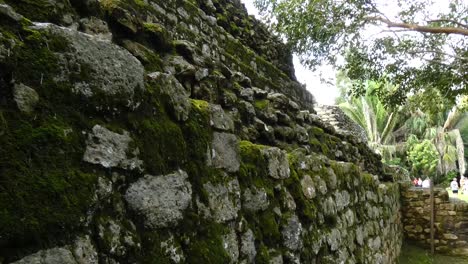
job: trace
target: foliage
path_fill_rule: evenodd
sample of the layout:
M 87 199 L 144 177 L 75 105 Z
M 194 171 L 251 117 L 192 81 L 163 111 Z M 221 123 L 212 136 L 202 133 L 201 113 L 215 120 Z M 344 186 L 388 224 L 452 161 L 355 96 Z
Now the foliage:
M 388 108 L 382 103 L 376 95 L 377 90 L 390 90 L 395 88 L 391 84 L 385 83 L 378 83 L 371 81 L 365 82 L 366 90 L 366 94 L 362 96 L 358 97 L 346 94 L 346 91 L 352 86 L 352 81 L 341 71 L 337 76 L 337 86 L 342 94 L 337 99 L 338 106 L 342 109 L 345 114 L 358 124 L 365 130 L 369 145 L 378 153 L 382 155 L 384 161 L 387 162 L 395 158 L 396 147 L 393 132 L 395 128 L 401 126 L 400 114 L 398 108 Z
M 360 97 L 350 97 L 338 106 L 349 116 L 365 129 L 369 141 L 381 144 L 385 144 L 391 142 L 391 133 L 397 124 L 398 114 L 396 110 L 392 109 L 387 109 L 381 101 L 375 95 L 375 91 L 379 90 L 384 84 L 369 81 L 365 83 L 366 87 L 366 94 Z
M 388 83 L 379 83 L 371 81 L 363 82 L 366 93 L 362 96 L 357 97 L 348 93 L 354 81 L 349 78 L 345 72 L 338 72 L 337 77 L 337 86 L 341 92 L 337 102 L 343 111 L 366 131 L 369 146 L 382 156 L 383 161 L 390 164 L 412 167 L 406 155 L 413 145 L 424 139 L 430 140 L 438 152 L 439 160 L 437 166 L 437 171 L 440 176 L 450 171 L 458 170 L 462 175 L 465 171 L 465 153 L 468 131 L 468 114 L 462 111 L 462 106 L 451 107 L 449 101 L 443 98 L 438 90 L 432 89 L 426 89 L 409 97 L 408 104 L 399 108 L 385 106 L 376 95 L 382 91 L 393 91 L 396 87 Z
M 442 186 L 446 186 L 447 188 L 449 186 L 451 181 L 455 178 L 457 178 L 458 174 L 458 172 L 456 171 L 451 171 L 447 173 L 441 183 Z
M 468 8 L 466 1 L 438 1 L 438 6 L 434 6 L 431 0 L 392 1 L 362 0 L 340 1 L 318 0 L 313 1 L 295 0 L 255 0 L 256 5 L 260 8 L 271 27 L 287 39 L 293 50 L 299 54 L 306 65 L 312 68 L 324 63 L 329 63 L 347 71 L 351 79 L 360 81 L 353 84 L 352 92 L 357 95 L 366 94 L 362 83 L 367 80 L 380 81 L 386 80 L 399 85 L 397 90 L 383 91 L 379 95 L 383 102 L 390 105 L 402 103 L 410 93 L 416 93 L 429 87 L 437 90 L 453 104 L 459 94 L 468 94 L 467 82 L 468 74 L 466 65 L 468 61 L 468 29 L 466 12 Z M 344 56 L 346 63 L 340 62 L 337 55 Z
M 437 150 L 430 140 L 425 139 L 421 142 L 417 143 L 413 143 L 409 146 L 408 155 L 408 159 L 411 163 L 412 167 L 412 171 L 414 175 L 418 175 L 433 176 L 436 171 L 436 169 L 438 162 L 438 154 Z

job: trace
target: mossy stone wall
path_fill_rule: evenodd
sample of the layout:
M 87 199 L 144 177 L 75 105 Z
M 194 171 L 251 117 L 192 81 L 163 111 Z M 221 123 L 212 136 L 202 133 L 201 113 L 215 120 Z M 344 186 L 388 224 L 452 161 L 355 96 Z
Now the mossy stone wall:
M 394 263 L 399 254 L 402 232 L 398 186 L 384 170 L 379 156 L 357 139 L 337 132 L 315 114 L 313 96 L 294 80 L 288 48 L 267 32 L 262 24 L 249 16 L 238 1 L 181 0 L 167 1 L 145 0 L 55 1 L 3 0 L 0 4 L 0 263 L 205 263 Z M 44 3 L 51 12 L 44 12 Z
M 435 250 L 440 253 L 459 255 L 468 255 L 468 203 L 454 199 L 449 199 L 447 191 L 441 188 L 434 188 L 434 214 L 435 218 L 434 227 L 435 232 L 434 240 Z M 427 248 L 431 246 L 430 233 L 430 190 L 427 188 L 416 188 L 406 186 L 402 192 L 402 208 L 405 239 L 413 241 Z

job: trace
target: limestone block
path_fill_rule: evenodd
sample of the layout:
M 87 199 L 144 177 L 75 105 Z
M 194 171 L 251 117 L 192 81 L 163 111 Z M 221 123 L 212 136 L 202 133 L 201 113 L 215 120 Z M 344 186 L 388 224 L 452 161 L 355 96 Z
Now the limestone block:
M 249 263 L 253 263 L 257 253 L 256 251 L 255 244 L 255 238 L 253 233 L 252 230 L 248 229 L 245 233 L 242 234 L 241 239 L 241 247 L 240 251 L 242 258 L 246 259 L 248 264 Z
M 276 147 L 268 147 L 261 150 L 262 154 L 266 159 L 268 163 L 268 168 L 269 176 L 275 179 L 287 179 L 290 175 L 290 171 L 288 159 L 285 151 L 280 149 Z
M 454 234 L 448 233 L 444 233 L 443 236 L 444 239 L 449 240 L 457 240 L 458 238 L 458 236 Z
M 296 204 L 293 197 L 292 196 L 285 188 L 284 192 L 285 194 L 283 202 L 284 206 L 285 207 L 292 211 L 294 211 L 296 208 Z
M 130 208 L 136 212 L 144 218 L 145 226 L 151 229 L 171 226 L 175 226 L 183 217 L 185 209 L 189 207 L 191 201 L 192 189 L 190 182 L 188 180 L 188 176 L 186 172 L 180 170 L 171 174 L 158 176 L 146 175 L 130 185 L 124 197 L 128 203 Z
M 87 146 L 83 158 L 84 161 L 94 164 L 98 164 L 106 168 L 118 167 L 124 169 L 128 169 L 132 170 L 135 169 L 142 170 L 143 161 L 140 160 L 136 157 L 139 152 L 137 148 L 133 152 L 135 157 L 131 158 L 127 157 L 129 150 L 129 144 L 133 141 L 127 131 L 124 131 L 123 134 L 116 133 L 111 131 L 106 128 L 99 125 L 95 125 L 90 133 L 86 142 Z
M 98 254 L 95 247 L 91 242 L 90 237 L 86 235 L 86 236 L 77 238 L 74 242 L 74 244 L 62 247 L 57 247 L 49 249 L 41 250 L 36 253 L 32 254 L 12 263 L 13 264 L 40 264 L 44 263 L 51 264 L 98 264 Z
M 220 105 L 210 104 L 210 123 L 213 128 L 225 131 L 232 132 L 234 128 L 234 123 L 230 114 L 225 112 L 221 106 Z
M 240 163 L 239 146 L 237 137 L 233 134 L 215 132 L 213 135 L 213 141 L 211 154 L 212 158 L 212 165 L 216 168 L 220 168 L 225 169 L 230 172 L 235 172 L 239 170 Z
M 42 263 L 55 264 L 61 264 L 65 263 L 70 264 L 75 264 L 79 263 L 74 259 L 72 252 L 69 249 L 56 247 L 51 249 L 46 250 L 42 250 L 36 253 L 23 258 L 11 264 L 32 264 L 30 263 L 38 264 Z
M 301 183 L 302 191 L 303 193 L 306 198 L 311 199 L 315 198 L 316 194 L 315 185 L 314 183 L 309 175 L 303 175 L 305 176 L 301 179 Z
M 204 216 L 211 219 L 215 221 L 220 223 L 232 220 L 236 218 L 241 207 L 240 196 L 240 187 L 237 178 L 236 178 L 226 183 L 214 184 L 210 182 L 203 185 L 203 187 L 208 195 L 208 199 L 209 215 Z M 204 205 L 200 204 L 199 207 Z
M 236 232 L 235 231 L 234 229 L 230 229 L 228 233 L 224 235 L 223 236 L 223 247 L 230 257 L 230 263 L 237 263 L 239 258 L 239 250 Z
M 117 96 L 132 106 L 134 93 L 137 89 L 144 90 L 144 69 L 141 63 L 131 54 L 126 50 L 115 44 L 103 40 L 96 36 L 82 33 L 75 30 L 46 23 L 37 23 L 32 27 L 36 30 L 43 31 L 53 35 L 65 38 L 68 42 L 70 46 L 69 51 L 58 53 L 57 54 L 61 62 L 60 64 L 62 75 L 55 77 L 56 81 L 66 81 L 75 80 L 68 75 L 82 74 L 85 65 L 90 73 L 87 79 L 73 81 L 74 91 L 88 97 L 98 94 L 103 94 L 109 96 Z
M 302 231 L 302 225 L 296 215 L 292 215 L 287 221 L 285 225 L 282 230 L 283 245 L 287 248 L 293 251 L 295 251 L 301 249 L 302 245 L 301 235 Z
M 109 256 L 114 257 L 125 257 L 128 253 L 133 251 L 139 249 L 140 245 L 137 241 L 136 234 L 136 230 L 135 226 L 132 222 L 128 221 L 124 222 L 120 220 L 107 217 L 98 219 L 97 230 L 98 240 L 100 247 L 100 253 L 104 253 Z
M 29 113 L 33 112 L 34 108 L 38 102 L 39 100 L 39 96 L 35 90 L 25 85 L 20 83 L 21 84 L 15 84 L 13 88 L 13 98 L 21 112 Z
M 187 120 L 191 109 L 191 103 L 189 98 L 190 94 L 179 82 L 173 75 L 159 72 L 154 72 L 147 75 L 155 84 L 161 87 L 160 91 L 167 99 L 167 101 L 171 108 L 172 112 L 171 112 L 177 120 L 182 121 Z
M 74 242 L 72 252 L 75 259 L 78 264 L 97 264 L 98 262 L 98 254 L 95 247 L 94 246 L 91 241 L 90 236 L 86 235 L 82 237 L 78 237 Z
M 253 102 L 254 98 L 254 90 L 251 88 L 245 88 L 240 91 L 240 97 L 250 102 Z
M 267 193 L 265 192 L 264 188 L 257 189 L 254 185 L 252 188 L 248 188 L 243 192 L 242 197 L 242 204 L 243 208 L 250 211 L 254 211 L 265 210 L 268 208 L 269 204 Z

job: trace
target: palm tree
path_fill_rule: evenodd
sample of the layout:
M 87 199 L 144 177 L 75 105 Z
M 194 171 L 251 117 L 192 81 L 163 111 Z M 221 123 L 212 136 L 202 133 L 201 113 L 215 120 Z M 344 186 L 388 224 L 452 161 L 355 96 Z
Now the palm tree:
M 394 89 L 387 84 L 383 85 L 387 87 L 381 87 L 381 84 L 369 81 L 365 84 L 366 94 L 360 97 L 349 97 L 343 94 L 347 87 L 347 80 L 343 78 L 338 84 L 341 90 L 342 95 L 338 101 L 339 102 L 338 106 L 342 109 L 344 113 L 363 128 L 366 132 L 369 146 L 372 148 L 383 157 L 384 161 L 389 161 L 394 158 L 398 148 L 396 144 L 395 139 L 392 133 L 400 122 L 399 114 L 397 109 L 387 109 L 375 94 L 376 89 Z

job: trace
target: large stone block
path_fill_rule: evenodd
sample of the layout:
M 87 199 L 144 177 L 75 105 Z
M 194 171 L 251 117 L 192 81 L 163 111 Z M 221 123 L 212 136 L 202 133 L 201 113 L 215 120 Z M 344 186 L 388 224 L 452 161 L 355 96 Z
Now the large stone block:
M 209 182 L 203 185 L 203 187 L 208 195 L 208 209 L 203 204 L 199 203 L 199 208 L 202 208 L 201 213 L 206 215 L 205 217 L 213 220 L 220 223 L 232 220 L 236 218 L 241 207 L 240 196 L 240 188 L 239 183 L 237 179 L 234 179 L 225 183 L 215 184 Z
M 75 92 L 88 97 L 95 96 L 118 96 L 118 99 L 125 102 L 129 105 L 133 105 L 133 98 L 135 91 L 144 89 L 144 69 L 141 63 L 131 54 L 126 50 L 111 42 L 105 41 L 93 35 L 85 34 L 75 30 L 46 23 L 37 23 L 32 27 L 36 30 L 46 32 L 52 36 L 64 38 L 69 45 L 66 51 L 57 52 L 56 54 L 59 58 L 61 70 L 61 75 L 54 78 L 58 82 L 72 82 Z M 78 75 L 86 75 L 85 79 L 69 78 Z
M 296 215 L 292 215 L 287 221 L 282 231 L 283 245 L 288 249 L 294 251 L 301 249 L 303 244 L 302 243 L 301 235 L 303 230 L 302 225 L 297 216 Z
M 213 133 L 212 152 L 211 150 L 212 158 L 212 166 L 216 168 L 226 169 L 229 172 L 235 172 L 239 170 L 240 162 L 240 158 L 238 142 L 239 142 L 237 138 L 234 134 L 224 133 L 220 133 L 217 132 Z
M 186 121 L 188 118 L 191 109 L 190 94 L 189 92 L 185 90 L 181 83 L 174 77 L 174 75 L 158 72 L 149 73 L 148 76 L 154 84 L 158 86 L 160 89 L 161 94 L 167 98 L 167 102 L 170 107 L 171 113 L 177 120 L 182 121 Z
M 268 170 L 269 176 L 275 179 L 287 179 L 290 175 L 290 171 L 289 164 L 286 152 L 276 147 L 268 147 L 261 150 L 262 154 L 266 159 L 268 163 Z
M 129 145 L 132 140 L 128 132 L 124 131 L 123 134 L 116 133 L 111 131 L 106 128 L 99 125 L 95 125 L 90 133 L 86 142 L 87 146 L 83 158 L 83 160 L 87 162 L 100 165 L 106 168 L 118 167 L 124 169 L 128 169 L 132 170 L 135 169 L 142 170 L 143 162 L 136 157 L 131 158 L 127 157 L 129 149 Z M 136 156 L 138 153 L 138 149 L 135 149 L 133 154 Z
M 125 198 L 128 203 L 130 208 L 143 217 L 146 228 L 158 228 L 172 226 L 176 226 L 183 217 L 184 212 L 190 205 L 192 197 L 192 188 L 186 172 L 180 170 L 171 174 L 158 176 L 147 175 L 141 178 L 131 185 L 126 192 Z

